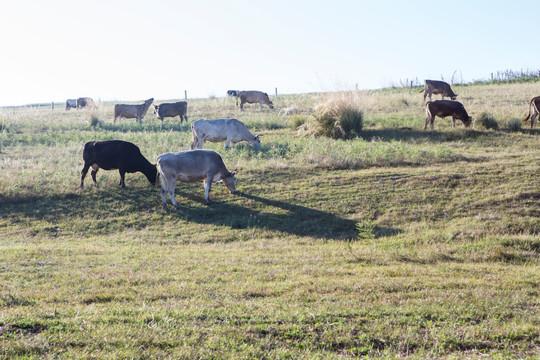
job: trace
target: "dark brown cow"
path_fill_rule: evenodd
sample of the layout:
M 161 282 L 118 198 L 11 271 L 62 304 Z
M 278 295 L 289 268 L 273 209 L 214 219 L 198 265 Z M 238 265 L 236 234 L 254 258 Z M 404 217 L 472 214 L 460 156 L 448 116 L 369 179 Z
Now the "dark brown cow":
M 535 118 L 539 115 L 540 100 L 540 96 L 536 97 L 535 97 L 530 101 L 529 110 L 529 114 L 523 119 L 523 123 L 531 119 L 531 130 L 533 127 Z M 531 114 L 532 111 L 532 116 Z
M 433 130 L 433 125 L 435 117 L 438 116 L 442 118 L 449 116 L 452 116 L 452 126 L 455 127 L 455 120 L 460 119 L 466 127 L 469 127 L 472 121 L 472 119 L 467 113 L 464 107 L 460 102 L 447 100 L 438 100 L 434 101 L 429 101 L 426 105 L 426 120 L 424 130 L 427 130 L 428 123 L 431 123 L 431 129 Z
M 97 186 L 96 175 L 99 169 L 109 170 L 118 169 L 120 176 L 120 186 L 125 187 L 124 177 L 126 173 L 142 172 L 151 184 L 155 186 L 157 179 L 157 172 L 156 165 L 150 163 L 141 153 L 139 148 L 132 143 L 120 140 L 108 140 L 106 141 L 92 141 L 85 144 L 83 152 L 84 167 L 81 172 L 81 179 L 80 188 L 84 187 L 84 179 L 90 167 L 92 167 L 91 174 L 94 186 Z
M 429 80 L 425 80 L 425 84 L 424 88 L 419 92 L 425 91 L 424 96 L 424 103 L 426 100 L 426 96 L 430 96 L 429 97 L 430 102 L 432 94 L 442 94 L 442 100 L 444 100 L 444 96 L 449 97 L 454 101 L 458 95 L 453 92 L 449 84 L 443 81 Z
M 180 122 L 185 121 L 187 122 L 187 115 L 186 117 L 187 109 L 187 101 L 180 101 L 173 103 L 163 103 L 158 105 L 154 105 L 154 114 L 156 114 L 157 118 L 163 121 L 165 117 L 171 117 L 180 116 Z
M 96 109 L 98 108 L 92 98 L 88 97 L 81 97 L 77 99 L 77 109 L 87 108 Z

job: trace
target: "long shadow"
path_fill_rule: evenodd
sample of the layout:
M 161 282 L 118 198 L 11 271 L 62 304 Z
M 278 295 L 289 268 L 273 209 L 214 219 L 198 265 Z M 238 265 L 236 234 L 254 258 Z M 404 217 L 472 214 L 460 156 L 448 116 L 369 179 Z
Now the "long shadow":
M 356 221 L 342 218 L 330 213 L 302 206 L 252 195 L 238 191 L 237 196 L 259 203 L 253 205 L 257 210 L 221 200 L 209 206 L 198 206 L 194 207 L 181 204 L 177 215 L 188 221 L 204 224 L 211 224 L 224 226 L 236 229 L 245 229 L 254 228 L 270 230 L 300 236 L 307 236 L 319 238 L 344 240 L 356 237 Z M 181 197 L 185 197 L 196 202 L 202 203 L 205 199 L 177 190 L 177 201 Z
M 356 222 L 330 213 L 302 206 L 243 193 L 237 195 L 249 201 L 242 205 L 237 204 L 240 200 L 228 195 L 209 206 L 204 204 L 204 199 L 198 194 L 186 193 L 177 190 L 176 196 L 180 206 L 179 210 L 162 211 L 159 188 L 150 188 L 112 189 L 108 191 L 97 191 L 86 189 L 81 193 L 73 193 L 49 196 L 31 195 L 13 198 L 0 197 L 0 217 L 14 223 L 21 223 L 33 226 L 31 222 L 45 220 L 53 226 L 60 223 L 68 224 L 67 232 L 84 232 L 83 226 L 92 226 L 92 231 L 103 234 L 113 231 L 142 228 L 155 225 L 156 213 L 165 221 L 180 218 L 194 223 L 219 225 L 235 229 L 255 229 L 277 231 L 286 234 L 318 238 L 343 240 L 356 238 Z M 71 221 L 77 218 L 86 218 L 87 222 Z M 192 201 L 181 201 L 183 197 Z M 130 220 L 121 224 L 126 219 Z
M 507 131 L 503 130 L 496 132 L 490 132 L 488 133 L 471 129 L 463 129 L 463 131 L 436 131 L 416 129 L 406 127 L 400 128 L 368 129 L 361 132 L 360 137 L 366 140 L 370 140 L 374 138 L 386 141 L 415 141 L 438 142 L 452 142 L 458 140 L 476 139 L 480 137 L 488 135 L 495 138 L 506 136 Z M 520 133 L 527 133 L 533 135 L 540 135 L 540 129 L 522 129 Z

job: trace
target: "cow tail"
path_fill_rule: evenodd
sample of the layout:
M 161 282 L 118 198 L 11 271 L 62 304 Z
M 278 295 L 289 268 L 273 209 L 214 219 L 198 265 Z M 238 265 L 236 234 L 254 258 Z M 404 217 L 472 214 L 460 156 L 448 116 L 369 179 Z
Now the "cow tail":
M 531 108 L 533 105 L 537 113 L 538 111 L 538 109 L 534 101 L 534 98 L 533 98 L 530 103 L 529 109 L 529 113 L 528 114 L 522 121 L 524 122 L 528 121 L 531 117 Z
M 417 92 L 420 93 L 421 93 L 426 89 L 424 88 L 419 91 Z

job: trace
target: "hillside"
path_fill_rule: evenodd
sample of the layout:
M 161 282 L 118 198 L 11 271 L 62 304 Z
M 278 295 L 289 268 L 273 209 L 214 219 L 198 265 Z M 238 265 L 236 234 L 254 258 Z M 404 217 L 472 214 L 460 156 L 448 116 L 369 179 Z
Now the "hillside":
M 276 110 L 248 106 L 241 114 L 231 98 L 188 99 L 188 124 L 169 118 L 162 123 L 149 112 L 140 126 L 128 118 L 113 124 L 113 103 L 100 104 L 96 112 L 43 108 L 7 108 L 0 111 L 0 359 L 97 358 L 355 358 L 365 356 L 407 358 L 535 358 L 540 356 L 539 260 L 540 246 L 540 124 L 524 123 L 522 130 L 512 131 L 506 124 L 527 114 L 529 99 L 540 94 L 540 83 L 453 86 L 473 120 L 486 111 L 500 123 L 501 131 L 486 130 L 478 123 L 466 130 L 460 122 L 452 129 L 450 119 L 435 119 L 435 131 L 423 131 L 425 114 L 419 89 L 390 89 L 339 94 L 303 94 L 272 97 Z M 177 184 L 176 195 L 180 210 L 162 210 L 159 187 L 151 187 L 141 173 L 126 175 L 126 189 L 118 188 L 118 171 L 98 171 L 99 188 L 93 188 L 88 175 L 85 190 L 79 190 L 83 143 L 93 140 L 120 139 L 134 142 L 152 163 L 161 153 L 187 150 L 191 142 L 190 123 L 199 118 L 231 118 L 241 119 L 254 134 L 261 134 L 262 151 L 257 151 L 242 143 L 224 152 L 222 143 L 204 145 L 219 152 L 229 169 L 237 168 L 237 195 L 232 195 L 220 183 L 212 185 L 213 206 L 205 205 L 203 184 Z M 348 141 L 308 137 L 294 127 L 296 115 L 280 115 L 279 110 L 295 105 L 301 108 L 299 116 L 307 116 L 321 101 L 332 96 L 346 96 L 361 106 L 365 116 L 362 136 Z

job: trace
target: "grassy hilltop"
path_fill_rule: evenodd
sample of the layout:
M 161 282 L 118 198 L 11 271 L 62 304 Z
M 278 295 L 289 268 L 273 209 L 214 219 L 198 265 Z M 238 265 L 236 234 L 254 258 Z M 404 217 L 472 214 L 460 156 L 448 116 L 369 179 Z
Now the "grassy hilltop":
M 99 188 L 93 188 L 87 175 L 85 190 L 79 190 L 83 144 L 89 140 L 120 139 L 134 142 L 152 163 L 160 153 L 189 149 L 191 141 L 190 126 L 169 118 L 162 123 L 149 112 L 139 126 L 132 118 L 113 123 L 113 103 L 101 104 L 96 112 L 30 107 L 0 109 L 0 359 L 233 358 L 481 358 L 538 358 L 540 354 L 540 124 L 524 123 L 521 130 L 511 129 L 512 120 L 525 117 L 531 97 L 540 95 L 540 83 L 452 86 L 473 119 L 486 112 L 498 121 L 501 131 L 487 130 L 478 123 L 466 130 L 459 120 L 452 129 L 450 119 L 435 119 L 435 131 L 423 131 L 425 114 L 419 89 L 390 89 L 339 94 L 306 94 L 271 97 L 277 110 L 248 106 L 241 114 L 231 98 L 188 99 L 189 123 L 200 118 L 238 117 L 255 134 L 261 134 L 262 151 L 255 151 L 244 143 L 224 152 L 222 143 L 204 145 L 219 152 L 230 170 L 237 168 L 237 195 L 230 195 L 222 183 L 212 186 L 213 205 L 205 206 L 203 184 L 177 184 L 176 198 L 181 210 L 162 210 L 158 187 L 151 187 L 141 173 L 126 175 L 126 189 L 118 188 L 118 171 L 98 171 Z M 362 108 L 365 123 L 360 137 L 350 140 L 314 138 L 295 128 L 320 103 L 332 97 L 345 97 Z M 296 105 L 301 109 L 298 115 L 281 115 L 278 110 Z

